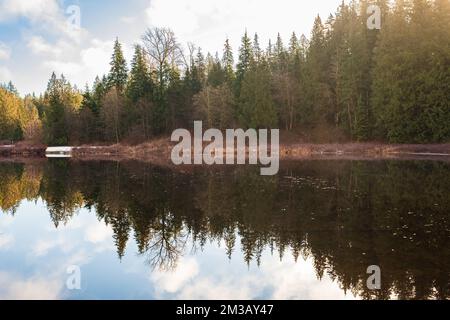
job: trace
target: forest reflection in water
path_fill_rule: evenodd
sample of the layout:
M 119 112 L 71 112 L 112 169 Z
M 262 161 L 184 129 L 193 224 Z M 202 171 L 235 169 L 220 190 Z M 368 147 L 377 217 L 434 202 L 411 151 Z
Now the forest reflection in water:
M 118 258 L 123 258 L 130 240 L 135 242 L 138 250 L 152 270 L 169 270 L 175 268 L 186 250 L 201 250 L 208 242 L 224 243 L 223 254 L 232 259 L 240 249 L 245 264 L 263 264 L 262 251 L 269 249 L 283 261 L 285 254 L 293 255 L 294 259 L 312 259 L 318 280 L 326 275 L 339 284 L 340 288 L 366 299 L 386 299 L 394 297 L 405 299 L 450 298 L 450 163 L 434 161 L 307 161 L 282 164 L 279 176 L 269 177 L 260 176 L 257 168 L 250 167 L 214 168 L 197 167 L 184 172 L 135 162 L 79 162 L 72 160 L 55 159 L 43 162 L 0 163 L 0 207 L 5 214 L 13 216 L 21 201 L 43 199 L 55 228 L 67 223 L 76 216 L 81 208 L 89 209 L 100 220 L 111 226 Z M 382 290 L 369 290 L 366 285 L 367 269 L 371 265 L 379 265 L 382 271 Z

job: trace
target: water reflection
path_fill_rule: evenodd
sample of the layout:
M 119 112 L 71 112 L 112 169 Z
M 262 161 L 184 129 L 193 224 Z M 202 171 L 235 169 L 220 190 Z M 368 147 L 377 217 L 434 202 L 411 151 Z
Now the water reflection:
M 186 173 L 134 162 L 77 162 L 73 160 L 51 160 L 37 163 L 0 163 L 0 208 L 14 220 L 22 200 L 42 202 L 46 207 L 55 230 L 60 230 L 79 217 L 81 211 L 95 217 L 109 228 L 91 231 L 92 241 L 111 230 L 118 262 L 122 260 L 128 250 L 136 250 L 142 257 L 154 281 L 165 281 L 165 272 L 187 269 L 180 277 L 195 271 L 195 261 L 191 258 L 205 251 L 209 260 L 214 261 L 211 245 L 230 260 L 245 265 L 264 268 L 264 263 L 274 256 L 282 263 L 288 261 L 291 269 L 301 265 L 304 272 L 311 263 L 317 280 L 327 279 L 338 284 L 341 290 L 366 299 L 399 297 L 403 299 L 450 298 L 450 251 L 448 247 L 450 236 L 450 164 L 441 162 L 414 162 L 390 161 L 370 162 L 348 161 L 310 161 L 283 165 L 279 175 L 274 177 L 262 177 L 256 168 L 192 168 Z M 366 285 L 368 265 L 380 265 L 382 272 L 382 291 L 369 290 Z M 11 239 L 4 235 L 0 240 L 0 249 L 10 243 Z M 274 278 L 283 283 L 283 275 L 273 274 Z M 40 244 L 39 250 L 48 250 L 48 244 Z M 5 261 L 0 260 L 1 270 Z M 133 244 L 136 248 L 126 249 Z M 263 291 L 259 297 L 265 298 Z

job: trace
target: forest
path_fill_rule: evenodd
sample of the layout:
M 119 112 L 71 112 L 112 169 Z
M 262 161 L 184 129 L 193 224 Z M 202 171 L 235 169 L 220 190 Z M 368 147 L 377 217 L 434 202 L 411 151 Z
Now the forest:
M 284 39 L 279 35 L 267 44 L 261 44 L 258 35 L 245 32 L 237 52 L 226 38 L 222 49 L 215 53 L 206 53 L 190 42 L 185 50 L 169 28 L 149 28 L 137 42 L 131 64 L 126 61 L 120 41 L 116 39 L 108 74 L 98 76 L 92 84 L 80 90 L 62 75 L 52 74 L 45 93 L 20 95 L 11 82 L 0 86 L 0 141 L 27 141 L 52 145 L 72 145 L 102 143 L 139 143 L 153 138 L 167 135 L 177 128 L 192 128 L 193 120 L 202 120 L 205 126 L 223 129 L 230 128 L 278 128 L 308 142 L 379 141 L 389 143 L 450 143 L 450 0 L 362 0 L 340 5 L 335 14 L 323 19 L 317 15 L 310 36 L 293 33 L 289 39 Z M 367 7 L 375 3 L 381 10 L 381 28 L 372 30 L 367 27 Z

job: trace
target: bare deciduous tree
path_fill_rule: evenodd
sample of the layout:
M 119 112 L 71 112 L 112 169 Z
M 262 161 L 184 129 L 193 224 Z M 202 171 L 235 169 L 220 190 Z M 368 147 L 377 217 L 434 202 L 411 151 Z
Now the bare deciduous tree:
M 181 48 L 176 39 L 174 32 L 167 28 L 148 28 L 142 38 L 146 54 L 150 60 L 150 64 L 156 68 L 158 75 L 159 85 L 164 88 L 165 82 L 165 76 L 167 67 L 171 66 L 172 67 L 183 63 L 184 59 Z

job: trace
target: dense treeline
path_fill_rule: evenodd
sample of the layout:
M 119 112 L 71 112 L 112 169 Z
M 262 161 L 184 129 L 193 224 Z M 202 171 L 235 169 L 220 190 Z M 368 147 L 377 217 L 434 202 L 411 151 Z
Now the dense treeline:
M 335 15 L 331 15 L 324 22 L 318 15 L 309 38 L 293 33 L 287 43 L 279 36 L 264 49 L 257 35 L 244 34 L 238 52 L 234 54 L 229 41 L 225 42 L 222 54 L 204 54 L 201 49 L 189 44 L 187 52 L 182 50 L 171 30 L 158 28 L 147 30 L 136 49 L 129 70 L 118 39 L 115 44 L 109 74 L 96 79 L 92 87 L 80 90 L 72 86 L 63 76 L 58 79 L 54 73 L 43 96 L 29 98 L 37 110 L 44 129 L 44 140 L 50 144 L 74 144 L 94 142 L 142 141 L 157 135 L 170 133 L 173 129 L 182 127 L 191 128 L 193 120 L 200 119 L 209 127 L 226 128 L 276 128 L 301 133 L 304 139 L 315 141 L 345 140 L 350 141 L 375 140 L 393 142 L 449 142 L 450 136 L 450 2 L 446 0 L 398 0 L 391 4 L 386 0 L 342 2 Z M 367 6 L 375 3 L 381 10 L 381 30 L 367 28 Z M 23 128 L 14 121 L 15 130 L 1 122 L 0 135 L 11 139 L 23 136 Z M 2 102 L 1 108 L 12 108 Z
M 0 164 L 0 210 L 20 215 L 19 206 L 24 198 L 33 201 L 41 199 L 45 204 L 53 223 L 58 227 L 70 222 L 81 208 L 88 209 L 113 230 L 113 238 L 119 258 L 137 253 L 144 256 L 152 268 L 163 269 L 175 268 L 180 257 L 193 250 L 200 250 L 212 243 L 221 245 L 222 254 L 246 264 L 266 264 L 263 253 L 271 250 L 282 259 L 293 257 L 299 259 L 311 258 L 318 278 L 328 275 L 344 289 L 367 298 L 388 299 L 397 296 L 402 299 L 450 298 L 450 250 L 448 246 L 450 223 L 448 212 L 450 205 L 450 164 L 445 162 L 401 161 L 372 162 L 346 161 L 312 161 L 282 168 L 282 174 L 272 177 L 262 177 L 256 168 L 225 168 L 206 170 L 202 168 L 190 173 L 182 173 L 137 162 L 81 162 L 55 160 L 24 165 L 7 163 Z M 366 287 L 368 265 L 378 264 L 382 271 L 382 290 L 371 290 Z
M 6 85 L 0 85 L 0 140 L 7 142 L 14 140 L 27 139 L 25 140 L 37 142 L 42 139 L 42 128 L 37 109 L 34 102 L 35 100 L 32 96 L 27 96 L 23 99 L 19 97 L 17 90 L 11 82 Z

